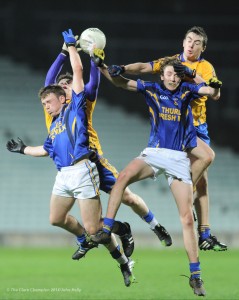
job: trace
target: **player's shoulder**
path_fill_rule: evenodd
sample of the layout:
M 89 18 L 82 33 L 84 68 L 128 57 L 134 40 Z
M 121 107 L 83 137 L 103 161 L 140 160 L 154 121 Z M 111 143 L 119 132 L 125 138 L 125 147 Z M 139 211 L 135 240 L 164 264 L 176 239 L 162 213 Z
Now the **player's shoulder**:
M 205 58 L 201 58 L 199 62 L 201 64 L 205 66 L 213 67 L 212 63 L 211 63 L 207 60 Z
M 137 82 L 138 89 L 139 91 L 156 90 L 158 88 L 158 84 L 155 82 L 149 81 L 145 81 L 141 79 L 138 79 Z

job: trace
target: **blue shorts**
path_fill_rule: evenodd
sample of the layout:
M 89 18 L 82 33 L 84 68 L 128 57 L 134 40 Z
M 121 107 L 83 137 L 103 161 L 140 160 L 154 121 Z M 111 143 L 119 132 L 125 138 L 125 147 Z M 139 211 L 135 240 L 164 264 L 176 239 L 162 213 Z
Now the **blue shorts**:
M 99 174 L 100 184 L 100 190 L 105 191 L 103 192 L 109 193 L 112 189 L 115 183 L 118 176 L 118 172 L 115 167 L 111 165 L 108 161 L 108 160 L 96 153 L 94 156 L 95 157 L 90 158 L 96 165 Z
M 195 126 L 197 134 L 198 137 L 207 144 L 210 145 L 210 139 L 208 135 L 208 128 L 207 123 L 205 123 L 198 126 Z

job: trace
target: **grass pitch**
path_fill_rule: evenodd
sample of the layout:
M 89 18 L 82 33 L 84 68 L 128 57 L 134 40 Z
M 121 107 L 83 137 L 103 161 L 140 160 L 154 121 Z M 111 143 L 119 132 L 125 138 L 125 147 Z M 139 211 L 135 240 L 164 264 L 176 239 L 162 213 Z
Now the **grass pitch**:
M 0 248 L 0 299 L 89 299 L 182 299 L 196 299 L 188 283 L 188 279 L 179 275 L 189 275 L 188 262 L 184 250 L 179 249 L 151 250 L 136 249 L 132 257 L 136 261 L 134 272 L 137 282 L 130 287 L 125 287 L 120 270 L 115 262 L 102 246 L 98 249 L 92 249 L 85 258 L 78 261 L 72 261 L 71 256 L 75 249 L 70 248 L 60 249 L 8 248 Z M 203 272 L 202 275 L 207 293 L 206 299 L 239 299 L 238 269 L 239 255 L 239 250 L 230 250 L 226 252 L 200 252 L 200 259 Z

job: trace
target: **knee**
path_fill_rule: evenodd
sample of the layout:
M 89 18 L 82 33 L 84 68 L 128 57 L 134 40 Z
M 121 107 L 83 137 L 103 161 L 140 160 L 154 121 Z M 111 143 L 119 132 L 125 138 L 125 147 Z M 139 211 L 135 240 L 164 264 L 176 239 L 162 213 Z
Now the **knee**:
M 63 218 L 53 215 L 55 214 L 50 214 L 49 221 L 50 219 L 50 223 L 51 225 L 61 227 L 64 223 L 65 218 Z
M 137 198 L 135 194 L 133 194 L 128 188 L 126 189 L 125 189 L 122 199 L 122 203 L 126 204 L 124 205 L 132 206 L 136 204 L 137 204 Z
M 63 224 L 62 220 L 58 219 L 54 217 L 51 217 L 50 215 L 50 224 L 54 226 L 59 226 L 60 228 Z
M 131 175 L 131 173 L 129 171 L 125 170 L 124 170 L 120 172 L 118 177 L 117 180 L 117 184 L 121 184 L 122 185 L 127 186 L 129 181 L 130 181 Z
M 208 152 L 207 150 L 207 153 L 204 157 L 204 161 L 205 165 L 209 166 L 214 160 L 215 158 L 215 153 L 210 147 Z
M 84 224 L 84 227 L 86 231 L 89 235 L 93 235 L 97 233 L 97 232 L 102 226 L 99 225 L 101 224 L 95 225 L 97 224 Z
M 194 227 L 194 222 L 193 213 L 191 209 L 189 210 L 191 211 L 189 211 L 182 216 L 180 217 L 182 225 L 184 226 L 182 227 Z

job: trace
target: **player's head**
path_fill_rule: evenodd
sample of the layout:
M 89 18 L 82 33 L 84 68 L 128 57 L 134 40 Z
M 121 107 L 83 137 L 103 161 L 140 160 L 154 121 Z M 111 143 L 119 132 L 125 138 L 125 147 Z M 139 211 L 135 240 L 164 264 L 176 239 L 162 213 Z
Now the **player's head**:
M 200 57 L 201 53 L 205 51 L 207 45 L 208 39 L 207 35 L 203 28 L 198 26 L 195 26 L 191 28 L 186 32 L 185 37 L 183 41 L 184 55 L 185 55 L 187 59 L 192 61 L 196 60 Z
M 179 59 L 178 59 L 174 57 L 165 57 L 162 62 L 161 65 L 159 74 L 162 81 L 164 85 L 168 90 L 172 91 L 176 90 L 181 82 L 181 79 L 174 70 L 174 67 L 175 65 L 180 63 Z
M 69 100 L 71 100 L 72 94 L 72 87 L 73 75 L 67 72 L 67 73 L 60 75 L 57 79 L 57 84 L 61 86 L 65 91 L 66 95 L 66 99 Z
M 66 102 L 66 95 L 65 91 L 61 86 L 57 85 L 48 85 L 48 86 L 41 88 L 38 94 L 44 108 L 47 112 L 49 114 L 53 117 L 57 116 L 60 112 L 63 106 Z

